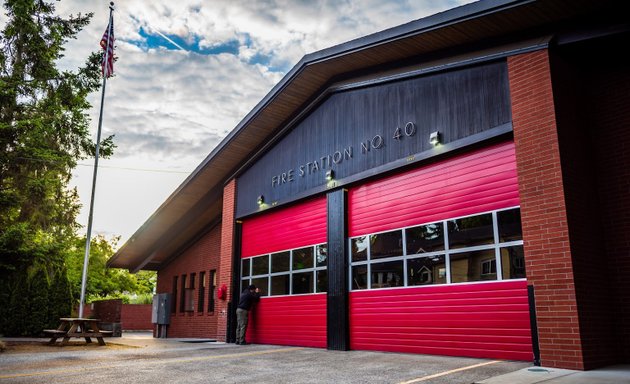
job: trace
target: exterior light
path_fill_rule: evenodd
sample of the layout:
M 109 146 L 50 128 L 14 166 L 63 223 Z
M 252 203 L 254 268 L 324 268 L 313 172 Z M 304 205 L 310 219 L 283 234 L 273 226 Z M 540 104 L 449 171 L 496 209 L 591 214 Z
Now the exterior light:
M 264 204 L 264 197 L 263 195 L 259 195 L 257 198 L 257 204 L 260 205 Z
M 439 131 L 434 131 L 436 132 L 432 132 L 430 135 L 429 141 L 431 145 L 436 146 L 440 144 L 441 142 L 441 136 Z
M 335 175 L 333 170 L 328 170 L 326 173 L 325 177 L 327 181 L 329 181 L 333 180 Z

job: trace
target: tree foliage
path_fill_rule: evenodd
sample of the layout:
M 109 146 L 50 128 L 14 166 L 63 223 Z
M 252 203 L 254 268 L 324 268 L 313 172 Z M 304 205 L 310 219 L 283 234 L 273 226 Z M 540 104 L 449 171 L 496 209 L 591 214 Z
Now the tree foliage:
M 76 239 L 76 218 L 79 208 L 77 192 L 68 188 L 71 172 L 78 160 L 94 155 L 96 145 L 90 138 L 87 96 L 100 88 L 100 54 L 94 53 L 88 58 L 85 65 L 75 71 L 60 70 L 57 65 L 64 53 L 64 45 L 89 23 L 92 14 L 71 16 L 65 20 L 55 14 L 54 2 L 42 0 L 5 0 L 4 7 L 8 19 L 4 28 L 0 33 L 0 327 L 6 327 L 6 319 L 30 313 L 35 310 L 38 325 L 26 326 L 11 333 L 28 333 L 37 328 L 53 315 L 57 316 L 67 310 L 71 297 L 66 275 L 66 258 Z M 111 136 L 101 142 L 101 153 L 105 156 L 111 155 L 114 147 Z M 63 302 L 54 308 L 42 306 L 52 288 L 55 292 L 53 297 Z
M 155 285 L 156 277 L 155 272 L 147 271 L 141 271 L 135 274 L 131 274 L 127 270 L 110 268 L 106 268 L 106 262 L 113 254 L 118 238 L 109 241 L 103 236 L 99 235 L 91 240 L 87 282 L 86 287 L 86 303 L 97 299 L 114 298 L 122 298 L 127 302 L 129 294 L 151 294 Z M 68 258 L 68 276 L 74 298 L 79 298 L 80 294 L 85 242 L 85 238 L 77 238 Z

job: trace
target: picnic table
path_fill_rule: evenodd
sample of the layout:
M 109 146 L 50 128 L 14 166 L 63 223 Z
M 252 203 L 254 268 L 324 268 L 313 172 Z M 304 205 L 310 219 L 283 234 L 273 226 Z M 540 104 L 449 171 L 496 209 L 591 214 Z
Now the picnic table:
M 58 338 L 63 338 L 61 344 L 62 346 L 67 344 L 70 338 L 85 338 L 86 343 L 92 343 L 91 337 L 95 337 L 98 341 L 99 345 L 106 345 L 103 339 L 104 335 L 112 334 L 112 331 L 103 331 L 99 330 L 98 325 L 101 319 L 79 318 L 60 318 L 60 324 L 58 328 L 45 330 L 43 332 L 52 336 L 48 344 L 51 345 L 55 344 Z

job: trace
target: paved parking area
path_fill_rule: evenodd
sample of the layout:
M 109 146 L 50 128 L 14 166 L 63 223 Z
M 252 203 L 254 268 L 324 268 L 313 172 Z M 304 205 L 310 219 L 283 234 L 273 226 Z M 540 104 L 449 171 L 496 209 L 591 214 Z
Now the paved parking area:
M 51 353 L 0 354 L 0 383 L 221 383 L 437 383 L 472 383 L 531 366 L 529 363 L 423 355 L 354 351 L 343 352 L 320 349 L 259 345 L 237 346 L 232 344 L 214 343 L 187 343 L 177 340 L 159 340 L 128 336 L 121 339 L 107 339 L 111 343 L 121 343 L 138 348 L 108 349 L 91 348 L 87 351 L 71 351 L 60 348 Z
M 85 348 L 47 347 L 45 352 L 34 353 L 32 347 L 13 353 L 0 353 L 0 383 L 155 383 L 415 383 L 536 384 L 630 384 L 630 365 L 619 365 L 586 372 L 548 368 L 534 367 L 529 363 L 466 358 L 357 351 L 340 352 L 320 349 L 259 345 L 239 346 L 193 339 L 153 339 L 150 333 L 124 333 L 123 338 L 108 338 L 109 347 L 92 346 Z M 47 340 L 27 339 L 42 344 Z

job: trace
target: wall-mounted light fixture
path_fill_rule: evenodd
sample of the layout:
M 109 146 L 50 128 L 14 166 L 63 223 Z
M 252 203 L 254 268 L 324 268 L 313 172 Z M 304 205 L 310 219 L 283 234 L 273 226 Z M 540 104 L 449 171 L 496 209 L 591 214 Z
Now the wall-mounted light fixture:
M 432 132 L 430 135 L 429 141 L 431 145 L 436 146 L 440 144 L 441 142 L 441 136 L 439 131 L 434 131 L 436 132 Z
M 260 205 L 264 204 L 264 197 L 263 195 L 259 195 L 257 198 L 257 204 Z
M 335 175 L 333 170 L 328 170 L 326 173 L 325 177 L 327 181 L 330 181 L 334 179 Z

